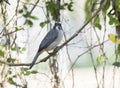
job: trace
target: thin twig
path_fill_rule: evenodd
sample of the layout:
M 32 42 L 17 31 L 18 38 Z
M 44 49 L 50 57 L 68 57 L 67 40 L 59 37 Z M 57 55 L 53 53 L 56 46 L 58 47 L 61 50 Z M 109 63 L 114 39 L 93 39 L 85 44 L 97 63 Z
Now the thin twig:
M 31 14 L 39 2 L 41 0 L 37 0 L 35 4 L 32 8 L 29 13 L 29 16 L 31 16 Z M 27 19 L 26 19 L 23 25 L 25 25 L 27 23 Z
M 66 44 L 66 51 L 68 58 L 68 59 L 70 63 L 71 64 L 72 64 L 72 60 L 71 60 L 68 48 L 68 44 Z M 71 71 L 72 77 L 72 82 L 73 80 L 72 84 L 72 88 L 74 88 L 75 83 L 74 82 L 74 70 L 73 67 Z M 67 39 L 65 34 L 64 32 L 65 42 Z M 63 82 L 62 81 L 62 83 L 63 83 Z
M 79 59 L 79 58 L 91 50 L 107 42 L 108 40 L 104 41 L 102 43 L 95 45 L 91 47 L 87 50 L 79 55 L 77 57 L 71 66 L 66 75 L 64 78 L 65 79 L 66 78 L 68 74 L 71 70 L 75 64 Z
M 95 78 L 97 83 L 97 87 L 95 88 L 99 88 L 99 85 L 97 73 L 97 68 L 94 61 L 92 50 L 90 50 L 89 53 L 90 54 L 93 67 L 95 75 Z M 88 45 L 90 44 L 86 41 L 88 47 L 90 47 L 94 46 L 93 45 L 92 40 L 93 40 L 92 36 L 90 39 L 91 41 L 90 46 Z M 91 36 L 92 34 L 92 29 L 91 31 Z

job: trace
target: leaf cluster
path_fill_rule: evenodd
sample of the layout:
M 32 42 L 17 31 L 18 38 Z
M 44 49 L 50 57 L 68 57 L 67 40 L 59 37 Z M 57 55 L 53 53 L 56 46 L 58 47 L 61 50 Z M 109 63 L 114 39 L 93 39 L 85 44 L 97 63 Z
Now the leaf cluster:
M 31 28 L 32 27 L 34 23 L 33 24 L 33 20 L 38 20 L 39 18 L 37 16 L 33 15 L 31 15 L 31 11 L 30 13 L 28 6 L 27 8 L 27 5 L 23 5 L 23 8 L 18 11 L 20 15 L 21 13 L 22 15 L 26 20 L 27 26 L 28 24 Z
M 56 4 L 54 1 L 54 3 L 50 1 L 47 1 L 46 4 L 46 8 L 48 12 L 49 12 L 52 17 L 53 20 L 55 20 L 55 18 L 56 18 L 58 14 L 56 14 L 56 10 L 65 10 L 66 9 L 70 11 L 73 11 L 73 3 L 74 5 L 73 1 L 71 1 L 67 3 L 65 3 L 59 6 L 57 2 Z
M 106 5 L 105 4 L 104 9 L 103 7 L 101 11 L 103 18 L 104 18 L 108 17 L 109 19 L 109 25 L 119 25 L 119 22 L 116 16 L 115 17 L 115 12 L 114 14 L 115 10 L 113 9 L 111 9 L 112 4 L 111 0 L 107 0 Z M 94 10 L 95 12 L 97 8 L 98 10 L 98 5 L 97 7 L 98 3 L 100 7 L 101 3 L 96 0 L 87 0 L 85 4 L 85 10 L 84 8 L 85 11 L 86 21 L 89 20 L 94 12 Z M 101 20 L 101 15 L 97 14 L 96 13 L 96 17 L 93 19 L 92 24 L 92 25 L 100 30 L 102 29 L 101 21 L 102 19 Z M 120 3 L 119 5 L 120 1 L 118 0 L 116 0 L 117 5 L 116 3 L 117 7 L 116 5 L 118 11 L 120 11 Z M 112 12 L 114 13 L 111 13 Z

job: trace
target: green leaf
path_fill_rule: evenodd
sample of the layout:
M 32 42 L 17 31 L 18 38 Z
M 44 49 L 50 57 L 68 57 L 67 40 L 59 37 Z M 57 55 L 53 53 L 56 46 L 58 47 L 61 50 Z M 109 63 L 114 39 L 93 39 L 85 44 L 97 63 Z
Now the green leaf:
M 68 3 L 63 3 L 65 4 L 61 5 L 60 9 L 64 10 L 67 5 L 68 7 Z
M 73 2 L 71 1 L 68 5 L 67 7 L 69 11 L 73 11 L 72 6 L 73 8 Z
M 9 75 L 12 74 L 12 71 L 9 70 L 8 73 Z
M 34 16 L 30 16 L 30 18 L 34 20 L 38 20 L 38 17 Z
M 112 15 L 108 14 L 109 20 L 109 24 L 111 25 L 116 24 L 114 25 L 119 25 L 119 20 L 118 22 L 117 18 Z
M 116 7 L 117 11 L 119 11 L 120 13 L 120 0 L 116 0 Z
M 30 75 L 30 71 L 26 71 L 24 74 L 24 75 L 29 76 Z
M 0 66 L 2 66 L 2 63 L 0 63 Z
M 18 48 L 14 47 L 10 50 L 16 51 L 17 49 Z
M 101 53 L 97 58 L 96 60 L 98 63 L 102 60 L 103 56 Z
M 47 23 L 48 25 L 49 21 L 46 21 L 42 22 L 39 24 L 42 29 Z
M 98 23 L 93 24 L 96 26 L 94 27 L 97 27 L 100 31 L 101 29 L 101 25 Z
M 16 84 L 13 79 L 14 78 L 9 77 L 11 78 L 8 78 L 8 82 L 13 85 L 15 85 Z
M 24 47 L 23 46 L 22 51 L 26 51 L 26 48 Z
M 120 44 L 118 44 L 117 49 L 117 53 L 120 57 Z
M 21 75 L 24 74 L 24 69 L 22 67 L 20 73 Z
M 39 72 L 35 70 L 34 70 L 30 72 L 33 74 L 37 74 Z
M 33 26 L 33 22 L 31 20 L 27 20 L 27 24 L 31 27 Z
M 56 19 L 57 15 L 55 13 L 56 10 L 59 9 L 59 5 L 58 7 L 57 3 L 54 3 L 50 1 L 47 1 L 46 4 L 47 11 L 51 14 L 52 18 L 52 19 Z
M 27 8 L 28 9 L 26 5 L 24 5 L 23 7 L 27 12 Z
M 0 51 L 0 56 L 3 57 L 4 57 L 4 53 L 1 49 Z
M 108 8 L 109 10 L 110 4 L 110 0 L 107 0 L 106 4 L 102 9 L 103 15 L 105 16 L 107 12 Z
M 8 62 L 10 63 L 11 61 L 12 63 L 15 62 L 15 59 L 11 58 L 8 58 L 7 61 Z
M 84 11 L 85 9 L 85 15 L 86 17 L 85 18 L 87 22 L 91 17 L 92 15 L 91 9 L 89 8 L 93 7 L 91 5 L 91 0 L 86 0 L 85 5 L 84 9 L 85 7 Z
M 114 62 L 113 65 L 119 67 L 120 67 L 120 62 Z
M 18 76 L 14 75 L 13 74 L 13 78 L 16 78 Z
M 26 76 L 29 76 L 30 74 L 30 70 L 29 72 L 28 68 L 21 68 L 21 73 L 20 71 L 21 75 L 22 75 L 22 74 Z
M 26 17 L 24 18 L 30 17 L 30 12 L 27 11 L 24 15 L 23 13 L 23 17 Z
M 22 13 L 23 13 L 23 9 L 21 9 L 17 12 Z
M 45 22 L 41 22 L 40 24 L 40 28 L 41 26 L 42 28 L 47 24 Z
M 115 43 L 119 44 L 120 42 L 120 41 L 115 34 L 110 33 L 109 35 L 108 33 L 108 39 L 114 43 Z
M 95 27 L 97 27 L 100 31 L 101 29 L 100 19 L 98 15 L 94 18 L 94 19 L 93 23 Z
M 16 30 L 23 30 L 24 28 L 20 26 L 16 26 L 16 28 L 15 26 Z

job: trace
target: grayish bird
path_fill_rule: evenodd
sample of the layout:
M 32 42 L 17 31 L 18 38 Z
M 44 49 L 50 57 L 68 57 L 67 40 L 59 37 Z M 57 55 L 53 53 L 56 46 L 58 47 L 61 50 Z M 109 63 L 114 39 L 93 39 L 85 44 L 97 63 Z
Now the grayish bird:
M 32 68 L 36 61 L 39 55 L 44 51 L 48 51 L 54 49 L 55 49 L 62 39 L 63 35 L 62 27 L 60 23 L 55 23 L 55 24 L 52 30 L 49 31 L 42 41 L 39 47 L 38 51 L 35 56 L 30 67 L 30 70 Z

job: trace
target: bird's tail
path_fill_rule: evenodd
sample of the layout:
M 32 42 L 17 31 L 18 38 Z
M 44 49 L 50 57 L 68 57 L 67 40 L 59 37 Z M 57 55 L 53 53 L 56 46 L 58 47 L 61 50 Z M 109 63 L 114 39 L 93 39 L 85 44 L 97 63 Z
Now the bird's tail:
M 40 54 L 41 53 L 37 53 L 34 58 L 31 64 L 29 69 L 31 69 L 35 63 L 37 59 Z

